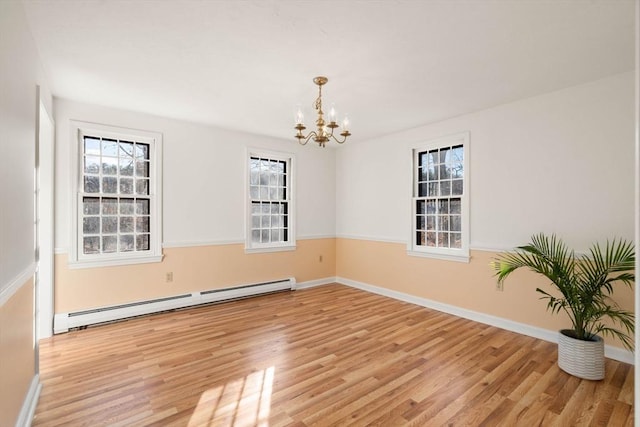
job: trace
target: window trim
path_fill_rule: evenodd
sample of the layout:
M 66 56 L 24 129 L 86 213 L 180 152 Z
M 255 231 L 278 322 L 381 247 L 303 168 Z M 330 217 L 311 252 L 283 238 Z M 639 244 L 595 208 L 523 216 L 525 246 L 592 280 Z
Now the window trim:
M 469 166 L 469 150 L 470 132 L 462 132 L 429 140 L 423 143 L 414 145 L 411 149 L 411 174 L 410 197 L 411 203 L 409 229 L 410 237 L 407 244 L 407 255 L 453 261 L 464 262 L 468 263 L 470 258 L 469 253 L 469 227 L 470 223 L 469 186 L 470 171 Z M 463 194 L 461 198 L 462 206 L 461 221 L 462 228 L 461 232 L 462 242 L 460 249 L 430 247 L 417 245 L 415 228 L 416 220 L 417 181 L 416 176 L 418 168 L 418 153 L 447 146 L 462 145 L 464 152 Z
M 296 176 L 296 165 L 295 156 L 293 153 L 253 148 L 247 148 L 244 154 L 245 176 L 244 188 L 245 198 L 245 253 L 264 253 L 296 250 L 297 245 L 296 240 L 296 216 L 297 218 L 295 184 Z M 256 244 L 252 242 L 251 237 L 252 225 L 251 211 L 252 201 L 250 191 L 250 161 L 251 157 L 259 157 L 286 162 L 288 173 L 287 191 L 288 197 L 287 201 L 288 205 L 288 241 L 264 244 Z
M 162 244 L 162 134 L 158 132 L 146 131 L 101 124 L 71 120 L 71 171 L 70 175 L 71 183 L 71 202 L 70 229 L 71 233 L 70 254 L 68 262 L 70 268 L 88 268 L 114 266 L 159 262 L 163 260 Z M 83 136 L 94 133 L 102 137 L 113 137 L 119 139 L 131 139 L 150 144 L 150 169 L 149 173 L 150 181 L 150 212 L 152 220 L 150 226 L 150 250 L 148 254 L 143 254 L 139 252 L 126 252 L 107 254 L 98 254 L 86 255 L 81 253 L 83 235 L 80 211 L 82 207 L 81 199 L 83 196 L 81 192 L 82 186 L 80 182 L 83 176 L 80 170 L 83 164 Z

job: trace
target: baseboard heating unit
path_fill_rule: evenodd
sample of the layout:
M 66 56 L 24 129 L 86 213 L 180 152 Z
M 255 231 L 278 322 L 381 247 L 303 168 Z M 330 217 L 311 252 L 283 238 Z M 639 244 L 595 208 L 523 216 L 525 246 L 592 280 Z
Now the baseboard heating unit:
M 67 332 L 71 329 L 148 314 L 193 306 L 242 298 L 289 290 L 295 290 L 296 284 L 295 277 L 281 280 L 258 283 L 225 288 L 208 290 L 143 301 L 65 313 L 56 313 L 54 317 L 54 334 Z

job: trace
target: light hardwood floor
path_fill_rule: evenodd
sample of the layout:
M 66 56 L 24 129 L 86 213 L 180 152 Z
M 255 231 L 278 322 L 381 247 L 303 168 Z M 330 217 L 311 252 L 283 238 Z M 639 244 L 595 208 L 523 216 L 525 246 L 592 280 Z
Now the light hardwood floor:
M 580 380 L 558 370 L 556 345 L 395 300 L 339 285 L 327 286 L 154 315 L 55 336 L 41 343 L 41 379 L 43 386 L 33 426 L 213 426 L 404 425 L 427 426 L 453 425 L 556 426 L 590 425 L 633 426 L 633 366 L 607 359 L 605 380 L 596 382 Z

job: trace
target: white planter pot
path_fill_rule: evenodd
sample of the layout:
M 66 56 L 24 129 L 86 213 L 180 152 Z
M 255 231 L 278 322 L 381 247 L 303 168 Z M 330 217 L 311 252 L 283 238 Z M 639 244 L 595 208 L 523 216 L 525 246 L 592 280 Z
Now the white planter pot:
M 591 380 L 599 380 L 603 379 L 605 375 L 604 368 L 604 342 L 601 337 L 596 336 L 594 341 L 588 341 L 578 340 L 566 335 L 565 332 L 572 332 L 569 330 L 562 330 L 559 332 L 558 349 L 558 364 L 561 369 L 570 374 L 580 378 Z

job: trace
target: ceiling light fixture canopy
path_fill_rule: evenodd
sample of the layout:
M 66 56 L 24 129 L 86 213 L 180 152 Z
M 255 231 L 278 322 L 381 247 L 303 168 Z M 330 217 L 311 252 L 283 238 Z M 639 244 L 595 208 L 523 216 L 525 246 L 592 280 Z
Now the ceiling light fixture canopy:
M 326 142 L 332 139 L 342 145 L 351 134 L 349 131 L 349 119 L 345 116 L 340 127 L 336 122 L 336 111 L 332 104 L 329 112 L 328 123 L 325 122 L 322 107 L 322 86 L 328 82 L 328 78 L 323 76 L 318 76 L 312 80 L 318 87 L 318 96 L 313 105 L 317 113 L 317 118 L 316 122 L 317 130 L 312 131 L 306 136 L 302 133 L 306 128 L 304 125 L 304 115 L 300 107 L 296 114 L 296 124 L 295 128 L 298 132 L 295 136 L 301 145 L 306 145 L 311 138 L 321 147 L 325 147 Z M 342 132 L 340 132 L 341 140 L 334 135 L 334 129 L 341 127 Z

